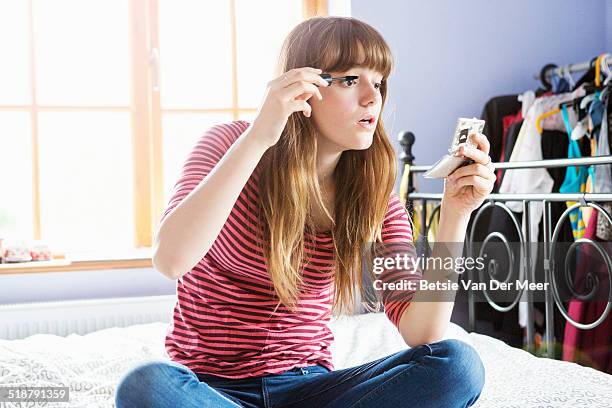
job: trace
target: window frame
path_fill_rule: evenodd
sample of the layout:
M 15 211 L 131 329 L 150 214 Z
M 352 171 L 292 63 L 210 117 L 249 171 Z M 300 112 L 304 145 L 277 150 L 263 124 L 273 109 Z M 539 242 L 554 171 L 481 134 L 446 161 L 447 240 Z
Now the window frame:
M 149 150 L 133 148 L 133 189 L 134 249 L 151 247 L 155 229 L 164 209 L 162 122 L 163 114 L 167 112 L 198 113 L 229 112 L 236 121 L 242 113 L 255 113 L 256 108 L 241 108 L 238 104 L 238 92 L 236 0 L 229 0 L 230 13 L 232 84 L 232 107 L 216 109 L 162 109 L 158 83 L 159 77 L 159 0 L 128 0 L 131 70 L 132 87 L 131 91 L 132 101 L 131 106 L 46 106 L 38 104 L 37 99 L 34 23 L 34 0 L 28 0 L 28 20 L 31 93 L 30 105 L 0 105 L 0 111 L 16 111 L 29 112 L 31 129 L 33 224 L 32 238 L 40 241 L 41 235 L 39 129 L 38 124 L 40 112 L 58 111 L 131 112 L 131 146 L 150 146 Z M 302 0 L 303 19 L 318 15 L 328 15 L 328 0 Z M 35 266 L 36 262 L 32 262 L 30 266 L 19 264 L 12 268 L 4 264 L 1 273 L 25 273 L 33 271 L 51 271 L 64 266 L 48 268 Z M 143 267 L 142 260 L 138 260 L 133 267 Z M 120 265 L 125 266 L 131 264 L 127 259 Z M 104 268 L 103 262 L 98 265 Z

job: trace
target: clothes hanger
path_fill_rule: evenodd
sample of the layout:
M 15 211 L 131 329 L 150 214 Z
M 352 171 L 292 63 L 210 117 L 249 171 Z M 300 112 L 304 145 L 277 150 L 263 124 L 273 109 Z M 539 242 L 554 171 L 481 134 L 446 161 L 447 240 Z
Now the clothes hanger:
M 541 135 L 542 131 L 541 121 L 546 118 L 554 115 L 560 113 L 563 107 L 570 107 L 575 108 L 578 106 L 577 118 L 582 119 L 587 110 L 586 105 L 594 99 L 588 95 L 587 96 L 578 98 L 576 100 L 565 102 L 560 104 L 559 108 L 544 113 L 536 119 L 536 129 Z M 605 54 L 599 55 L 601 56 L 596 57 L 594 63 L 591 60 L 591 66 L 594 66 L 595 86 L 600 88 L 600 81 L 601 77 L 600 73 L 601 67 L 601 59 Z M 579 85 L 573 79 L 569 70 L 569 66 L 564 66 L 560 71 L 562 72 L 562 76 L 570 83 L 570 87 L 575 90 Z M 576 140 L 584 136 L 586 129 L 579 128 L 577 132 L 574 135 L 575 139 Z M 584 75 L 579 82 L 583 80 L 588 76 Z M 590 71 L 593 68 L 589 68 Z
M 612 74 L 607 65 L 606 59 L 609 54 L 602 54 L 596 58 L 594 79 L 596 83 L 594 86 L 586 86 L 584 91 L 590 92 L 585 95 L 577 98 L 575 100 L 566 102 L 561 104 L 570 107 L 570 106 L 574 108 L 580 121 L 588 114 L 589 106 L 593 101 L 597 99 L 601 100 L 601 93 L 600 91 L 604 89 L 600 81 L 601 75 L 599 71 L 605 69 L 606 81 L 603 82 L 607 84 L 607 82 L 611 77 L 608 75 Z
M 550 63 L 545 65 L 544 66 L 540 72 L 540 81 L 542 85 L 542 88 L 548 91 L 551 90 L 552 84 L 547 78 L 546 75 L 549 70 L 552 71 L 550 75 L 554 75 L 554 69 L 558 67 L 556 64 Z
M 569 67 L 566 66 L 561 69 L 562 75 L 573 84 L 573 90 L 575 90 L 582 84 L 586 82 L 592 77 L 594 77 L 595 89 L 601 88 L 601 81 L 602 59 L 604 59 L 606 75 L 606 80 L 609 81 L 612 77 L 612 73 L 609 68 L 607 62 L 607 58 L 611 54 L 602 54 L 591 60 L 589 69 L 586 74 L 581 77 L 578 82 L 574 82 L 569 72 Z M 546 118 L 561 113 L 561 108 L 570 106 L 574 108 L 578 105 L 578 117 L 581 118 L 586 114 L 586 109 L 582 108 L 584 99 L 586 97 L 581 97 L 576 100 L 565 102 L 560 104 L 559 108 L 541 114 L 536 120 L 536 130 L 541 134 L 543 130 L 541 125 L 541 121 Z M 550 86 L 550 82 L 545 81 L 544 68 L 541 72 L 540 78 L 543 84 Z M 557 67 L 553 64 L 548 64 L 545 68 L 551 69 Z M 555 70 L 551 71 L 551 75 L 557 74 Z M 607 75 L 608 71 L 611 75 Z M 580 105 L 576 103 L 580 101 Z M 589 102 L 588 99 L 585 104 Z
M 612 57 L 611 54 L 606 53 L 602 55 L 602 57 L 600 60 L 601 70 L 604 72 L 605 78 L 603 82 L 604 89 L 602 91 L 599 95 L 600 100 L 604 101 L 609 91 L 611 80 L 612 82 L 612 71 L 609 66 L 608 58 Z
M 595 75 L 595 79 L 596 85 L 588 90 L 593 92 L 564 105 L 571 106 L 576 110 L 577 106 L 577 114 L 578 120 L 572 132 L 571 137 L 572 140 L 578 140 L 586 135 L 592 138 L 592 134 L 588 130 L 593 128 L 590 116 L 591 104 L 596 101 L 601 102 L 603 96 L 608 89 L 607 85 L 612 77 L 612 71 L 609 70 L 607 59 L 610 55 L 608 54 L 602 54 L 596 58 Z M 602 87 L 601 80 L 601 71 L 603 71 L 605 78 Z
M 542 135 L 543 129 L 541 123 L 542 120 L 549 117 L 560 113 L 561 109 L 557 108 L 556 109 L 546 112 L 538 116 L 536 120 L 536 129 L 540 135 L 541 133 Z
M 612 73 L 609 68 L 608 63 L 609 54 L 602 54 L 597 58 L 596 65 L 596 71 L 595 80 L 596 84 L 593 90 L 594 92 L 584 97 L 580 104 L 580 110 L 586 111 L 586 115 L 582 121 L 584 123 L 585 133 L 591 140 L 591 147 L 593 152 L 596 141 L 596 134 L 593 134 L 594 127 L 593 116 L 594 109 L 601 108 L 594 103 L 602 104 L 605 103 L 605 99 L 608 91 L 608 85 L 612 77 Z M 602 83 L 602 76 L 604 77 Z
M 596 99 L 597 99 L 600 94 L 599 90 L 594 92 L 595 93 L 588 94 L 576 100 L 576 104 L 578 104 L 580 110 L 587 110 L 590 103 Z
M 536 129 L 539 134 L 542 134 L 543 130 L 541 125 L 541 121 L 546 118 L 560 113 L 562 111 L 558 108 L 547 112 L 540 115 L 536 118 Z M 545 73 L 544 67 L 541 73 L 541 79 L 542 82 L 545 86 L 548 85 L 548 89 L 551 89 L 552 77 L 557 74 L 556 68 L 559 67 L 554 64 L 548 64 L 545 68 L 547 67 L 552 70 L 550 71 L 551 81 L 549 82 L 545 82 L 545 77 L 542 73 Z
M 557 108 L 550 111 L 542 113 L 541 115 L 536 118 L 536 129 L 540 135 L 543 131 L 542 124 L 542 120 L 554 115 L 561 113 L 561 108 Z M 551 69 L 550 73 L 551 77 L 551 81 L 545 84 L 551 84 L 554 75 L 558 75 L 557 71 L 558 67 L 554 64 L 548 64 L 549 69 Z M 566 65 L 566 67 L 561 68 L 562 76 L 559 78 L 563 78 L 565 73 L 569 74 L 569 69 Z M 545 77 L 540 72 L 540 80 L 544 81 Z M 574 83 L 574 79 L 570 77 L 570 83 Z M 541 70 L 544 72 L 544 69 Z
M 575 81 L 571 74 L 569 67 L 569 65 L 567 65 L 563 68 L 562 72 L 563 76 L 567 81 L 569 85 L 570 89 L 574 89 L 575 83 Z
M 536 98 L 536 95 L 534 91 L 530 90 L 518 95 L 518 101 L 522 102 L 521 107 L 521 113 L 523 118 L 525 118 L 529 109 L 532 105 Z
M 552 91 L 556 94 L 565 93 L 570 92 L 575 82 L 570 73 L 569 65 L 565 65 L 565 66 L 556 70 L 557 76 L 552 77 L 554 85 Z
M 597 59 L 597 57 L 595 57 L 590 61 L 589 68 L 585 74 L 577 81 L 573 89 L 571 90 L 576 90 L 577 88 L 586 83 L 590 83 L 594 82 L 595 72 L 595 63 Z

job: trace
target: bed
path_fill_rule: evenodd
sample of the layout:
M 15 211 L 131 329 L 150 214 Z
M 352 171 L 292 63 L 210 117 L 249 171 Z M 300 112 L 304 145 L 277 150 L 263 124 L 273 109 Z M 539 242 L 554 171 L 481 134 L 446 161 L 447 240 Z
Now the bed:
M 162 345 L 168 323 L 152 322 L 98 330 L 84 335 L 72 334 L 64 337 L 50 334 L 37 334 L 18 340 L 0 340 L 0 386 L 14 385 L 40 385 L 70 386 L 70 407 L 113 407 L 115 387 L 121 375 L 133 365 L 147 360 L 167 359 Z M 612 376 L 577 364 L 533 356 L 525 351 L 510 347 L 501 341 L 486 335 L 468 332 L 452 322 L 444 338 L 455 338 L 471 344 L 480 354 L 486 370 L 485 386 L 476 407 L 612 407 Z M 351 316 L 345 316 L 334 319 L 330 326 L 335 336 L 332 352 L 334 363 L 338 369 L 364 363 L 400 350 L 406 347 L 397 331 L 382 312 Z M 67 403 L 54 405 L 49 402 L 48 406 L 66 407 Z

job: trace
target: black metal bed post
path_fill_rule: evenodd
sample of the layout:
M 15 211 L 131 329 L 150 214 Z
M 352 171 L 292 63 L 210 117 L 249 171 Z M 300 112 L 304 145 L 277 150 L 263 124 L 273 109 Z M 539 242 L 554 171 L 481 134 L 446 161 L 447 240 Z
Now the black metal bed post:
M 535 282 L 535 275 L 533 258 L 530 225 L 531 227 L 531 215 L 530 202 L 526 200 L 523 200 L 523 204 L 524 220 L 523 225 L 525 230 L 524 243 L 525 253 L 524 264 L 526 273 L 525 274 L 525 280 L 531 283 Z M 526 294 L 527 300 L 527 337 L 526 335 L 527 350 L 532 353 L 535 350 L 534 345 L 534 316 L 533 293 L 528 290 Z
M 547 200 L 543 200 L 543 254 L 544 279 L 547 286 L 545 287 L 550 287 L 552 280 L 550 264 L 550 243 L 552 235 L 551 210 L 551 202 Z M 554 301 L 551 290 L 547 290 L 545 294 L 545 314 L 546 336 L 546 354 L 548 358 L 554 359 L 555 357 L 554 317 Z

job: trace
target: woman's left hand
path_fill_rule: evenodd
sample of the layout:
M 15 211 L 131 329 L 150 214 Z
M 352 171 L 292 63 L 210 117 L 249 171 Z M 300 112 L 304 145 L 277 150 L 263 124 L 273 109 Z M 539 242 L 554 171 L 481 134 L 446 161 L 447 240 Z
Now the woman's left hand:
M 481 134 L 470 134 L 468 137 L 478 145 L 476 149 L 463 145 L 457 153 L 466 157 L 472 159 L 475 163 L 458 168 L 445 179 L 444 192 L 442 202 L 442 206 L 452 213 L 462 216 L 464 215 L 469 217 L 472 212 L 479 207 L 486 198 L 492 191 L 496 178 L 494 172 L 495 168 L 489 155 L 490 145 L 485 135 Z

